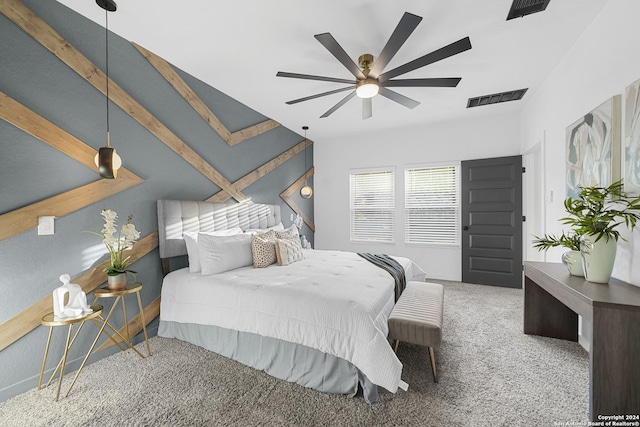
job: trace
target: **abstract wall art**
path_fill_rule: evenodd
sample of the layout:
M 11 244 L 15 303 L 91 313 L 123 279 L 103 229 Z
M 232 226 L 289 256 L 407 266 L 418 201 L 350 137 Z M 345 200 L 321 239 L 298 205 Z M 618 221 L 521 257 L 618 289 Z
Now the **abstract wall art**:
M 640 194 L 640 80 L 638 80 L 627 87 L 625 91 L 625 128 L 624 151 L 624 177 L 625 191 L 629 193 Z
M 567 197 L 577 198 L 581 187 L 594 186 L 607 186 L 621 178 L 621 160 L 620 156 L 621 130 L 620 112 L 621 108 L 621 95 L 616 95 L 582 117 L 567 128 L 566 135 Z

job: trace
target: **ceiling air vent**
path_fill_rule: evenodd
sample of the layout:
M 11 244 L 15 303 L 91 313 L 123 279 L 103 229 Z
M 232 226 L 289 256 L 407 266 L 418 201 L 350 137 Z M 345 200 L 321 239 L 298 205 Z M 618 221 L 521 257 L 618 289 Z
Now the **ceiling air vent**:
M 550 0 L 514 0 L 507 17 L 507 20 L 522 17 L 545 10 Z
M 468 101 L 467 108 L 487 105 L 492 104 L 518 100 L 522 99 L 528 88 L 516 90 L 471 98 L 470 97 Z

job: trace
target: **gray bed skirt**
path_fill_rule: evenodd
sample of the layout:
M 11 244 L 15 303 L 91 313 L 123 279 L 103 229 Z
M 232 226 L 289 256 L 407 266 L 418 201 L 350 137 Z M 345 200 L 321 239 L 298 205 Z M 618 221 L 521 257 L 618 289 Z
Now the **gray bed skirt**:
M 257 334 L 204 325 L 180 323 L 160 320 L 158 335 L 167 338 L 176 338 L 202 347 L 251 367 L 264 371 L 274 377 L 330 394 L 345 394 L 353 397 L 357 393 L 359 384 L 363 391 L 363 397 L 367 403 L 375 403 L 378 398 L 377 386 L 373 383 L 352 364 L 345 360 L 309 347 L 268 337 L 264 337 Z

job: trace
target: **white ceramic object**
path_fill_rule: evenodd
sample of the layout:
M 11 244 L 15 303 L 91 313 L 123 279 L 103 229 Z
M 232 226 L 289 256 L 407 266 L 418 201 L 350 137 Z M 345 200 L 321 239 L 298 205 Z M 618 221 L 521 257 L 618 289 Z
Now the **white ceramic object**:
M 596 242 L 596 236 L 584 235 L 581 244 L 581 252 L 584 264 L 585 280 L 597 283 L 608 283 L 614 266 L 617 247 L 617 241 L 612 238 L 608 238 L 604 236 Z
M 571 275 L 582 277 L 584 277 L 583 259 L 582 255 L 580 251 L 571 250 L 562 254 L 562 262 L 565 266 Z
M 85 313 L 91 312 L 92 310 L 87 303 L 86 295 L 78 284 L 70 283 L 70 274 L 62 274 L 59 278 L 63 285 L 60 287 L 55 289 L 52 294 L 53 300 L 53 306 L 54 316 L 60 318 L 67 318 L 79 316 Z M 65 306 L 64 300 L 68 293 L 68 301 Z

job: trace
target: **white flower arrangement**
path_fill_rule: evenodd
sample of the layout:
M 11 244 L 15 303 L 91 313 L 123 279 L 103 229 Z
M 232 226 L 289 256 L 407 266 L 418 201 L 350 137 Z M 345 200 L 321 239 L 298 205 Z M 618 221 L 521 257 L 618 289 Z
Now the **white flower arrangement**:
M 118 215 L 114 210 L 103 209 L 101 213 L 104 219 L 104 225 L 101 233 L 90 232 L 100 236 L 110 255 L 110 264 L 104 270 L 108 275 L 112 276 L 128 272 L 137 273 L 127 268 L 132 262 L 131 255 L 124 257 L 124 252 L 132 249 L 134 244 L 140 236 L 140 232 L 136 230 L 135 225 L 131 223 L 132 218 L 131 214 L 127 219 L 127 223 L 122 226 L 118 233 L 116 223 Z

